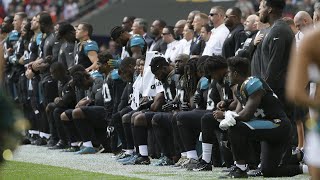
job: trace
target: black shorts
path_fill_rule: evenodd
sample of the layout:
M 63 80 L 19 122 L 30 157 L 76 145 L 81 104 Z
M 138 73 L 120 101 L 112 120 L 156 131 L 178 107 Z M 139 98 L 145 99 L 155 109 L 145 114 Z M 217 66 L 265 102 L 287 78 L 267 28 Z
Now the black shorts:
M 148 127 L 152 127 L 151 121 L 152 121 L 153 116 L 161 112 L 157 112 L 147 111 L 149 112 L 145 112 L 145 117 Z
M 86 117 L 86 119 L 93 123 L 93 127 L 98 128 L 103 128 L 107 126 L 107 124 L 106 117 L 107 113 L 104 107 L 102 106 L 84 106 L 79 108 L 82 110 Z
M 65 110 L 64 112 L 69 119 L 70 120 L 74 119 L 72 117 L 72 111 L 75 109 L 67 109 L 69 110 Z

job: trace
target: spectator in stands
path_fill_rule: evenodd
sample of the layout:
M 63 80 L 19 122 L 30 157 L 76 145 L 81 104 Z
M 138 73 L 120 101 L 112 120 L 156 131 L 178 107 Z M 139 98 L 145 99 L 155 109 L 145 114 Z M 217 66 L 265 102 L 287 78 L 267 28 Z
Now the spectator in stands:
M 134 21 L 133 25 L 132 26 L 132 30 L 133 34 L 138 34 L 143 37 L 147 44 L 148 49 L 151 45 L 153 41 L 153 40 L 147 33 L 148 28 L 148 24 L 146 20 L 142 18 L 136 18 Z
M 208 15 L 207 15 L 203 13 L 198 13 L 200 14 L 195 15 L 192 25 L 194 26 L 194 32 L 195 32 L 194 36 L 195 36 L 191 44 L 190 50 L 190 54 L 193 55 L 201 55 L 204 50 L 205 46 L 205 41 L 201 39 L 200 33 L 201 31 L 201 27 L 204 25 L 208 24 L 209 20 Z
M 221 55 L 224 42 L 228 35 L 230 31 L 229 30 L 225 25 L 224 22 L 225 14 L 225 10 L 223 7 L 219 6 L 214 6 L 216 7 L 212 7 L 209 14 L 210 20 L 214 28 L 214 29 L 211 30 L 212 33 L 208 42 L 207 43 L 205 48 L 202 54 L 202 56 L 206 55 L 210 56 L 215 55 Z
M 234 56 L 236 51 L 240 48 L 242 43 L 246 40 L 246 35 L 245 33 L 243 24 L 241 22 L 241 11 L 238 7 L 235 7 L 231 8 L 226 11 L 225 22 L 226 27 L 230 30 L 230 33 L 226 39 L 223 46 L 222 51 L 222 56 L 226 58 L 228 58 Z
M 163 28 L 162 34 L 163 40 L 166 44 L 167 42 L 167 49 L 165 53 L 165 58 L 166 58 L 168 62 L 173 62 L 176 58 L 179 52 L 179 50 L 178 46 L 179 42 L 175 40 L 175 36 L 174 34 L 173 27 L 171 26 L 165 26 L 167 27 Z
M 299 30 L 297 28 L 294 23 L 293 19 L 289 17 L 285 17 L 281 18 L 290 26 L 290 28 L 294 34 L 297 34 Z
M 187 22 L 186 20 L 181 20 L 177 21 L 174 27 L 175 37 L 176 35 L 176 40 L 181 40 L 183 37 L 183 32 L 185 25 Z
M 163 29 L 166 25 L 166 22 L 162 20 L 155 20 L 152 24 L 150 28 L 150 31 L 153 36 L 154 36 L 154 40 L 149 49 L 152 51 L 157 51 L 163 54 L 166 52 L 167 47 L 167 43 L 164 42 L 162 37 L 162 33 Z
M 122 23 L 122 27 L 125 31 L 130 32 L 132 31 L 132 26 L 134 22 L 135 19 L 137 19 L 133 16 L 125 16 L 123 19 Z
M 318 3 L 315 3 L 314 7 L 313 20 L 314 24 L 318 24 L 318 23 L 320 20 L 320 2 L 316 2 Z
M 78 15 L 79 11 L 77 3 L 76 3 L 72 0 L 67 0 L 64 5 L 63 15 L 65 20 L 70 20 L 74 18 Z
M 191 25 L 193 24 L 193 22 L 195 15 L 199 14 L 201 12 L 198 10 L 193 10 L 195 11 L 191 11 L 188 15 L 187 19 L 187 23 Z

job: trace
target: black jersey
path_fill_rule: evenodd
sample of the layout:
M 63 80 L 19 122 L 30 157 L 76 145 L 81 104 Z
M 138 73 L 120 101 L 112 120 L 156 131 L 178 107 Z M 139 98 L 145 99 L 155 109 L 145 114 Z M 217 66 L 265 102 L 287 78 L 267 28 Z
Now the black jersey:
M 71 78 L 72 77 L 68 77 L 65 81 L 59 81 L 58 84 L 59 97 L 61 97 L 63 103 L 60 105 L 58 104 L 59 107 L 68 108 L 74 108 L 76 104 L 76 96 L 74 87 L 69 83 L 69 82 Z
M 111 115 L 113 111 L 113 97 L 114 97 L 112 93 L 113 83 L 112 77 L 108 76 L 104 78 L 104 80 L 102 88 L 102 94 L 104 102 L 104 106 L 108 114 L 109 113 Z
M 70 42 L 66 42 L 61 45 L 61 46 L 58 57 L 58 62 L 60 62 L 64 64 L 67 70 L 74 66 L 74 51 L 75 43 Z
M 247 101 L 250 96 L 256 92 L 262 89 L 265 93 L 262 98 L 260 103 L 254 114 L 254 118 L 253 116 L 252 119 L 263 119 L 270 120 L 286 118 L 286 115 L 280 102 L 278 98 L 271 88 L 269 86 L 263 79 L 256 77 L 249 77 L 240 87 L 238 84 L 237 90 L 235 94 L 238 100 L 244 108 L 245 106 Z
M 92 63 L 88 56 L 88 52 L 92 51 L 96 51 L 98 54 L 99 49 L 97 44 L 96 42 L 91 40 L 89 40 L 79 43 L 75 46 L 74 55 L 74 64 L 79 64 L 86 68 L 90 67 L 92 64 Z
M 195 104 L 196 108 L 202 109 L 206 109 L 207 96 L 208 92 L 209 85 L 209 81 L 206 77 L 202 76 L 204 77 L 201 77 L 197 84 L 197 88 L 195 93 L 195 97 L 198 93 L 200 95 L 201 101 L 197 104 Z
M 167 78 L 163 84 L 164 89 L 164 93 L 165 99 L 167 103 L 174 100 L 174 99 L 176 95 L 176 87 L 178 82 L 179 76 L 180 75 L 175 74 L 175 72 L 174 70 L 170 72 Z
M 41 42 L 42 33 L 39 33 L 35 35 L 31 39 L 28 45 L 28 50 L 29 54 L 28 57 L 30 62 L 34 61 L 38 58 L 38 54 L 39 46 Z
M 24 73 L 25 69 L 23 65 L 19 64 L 18 62 L 23 55 L 24 53 L 24 45 L 22 37 L 19 38 L 19 39 L 13 47 L 14 49 L 14 53 L 13 55 L 9 57 L 9 59 L 13 58 L 16 59 L 14 64 L 13 67 L 14 70 L 16 75 L 19 76 L 23 73 Z
M 132 95 L 133 91 L 133 84 L 132 82 L 128 82 L 125 88 L 124 89 L 122 94 L 120 103 L 118 107 L 118 111 L 120 111 L 124 108 L 130 105 L 131 105 L 133 94 Z
M 90 89 L 86 91 L 86 94 L 87 98 L 91 99 L 94 103 L 94 105 L 99 106 L 104 106 L 104 101 L 102 95 L 102 89 L 103 83 L 103 79 L 99 78 L 98 78 L 94 79 L 94 81 L 93 86 L 89 88 Z
M 207 106 L 207 110 L 213 110 L 217 107 L 216 106 L 220 101 L 233 99 L 233 94 L 229 83 L 225 80 L 224 79 L 223 83 L 219 83 L 213 80 L 212 80 L 208 91 Z
M 178 100 L 180 104 L 187 103 L 191 102 L 190 101 L 190 98 L 186 92 L 186 85 L 185 78 L 182 76 L 181 76 L 177 84 L 176 89 L 176 97 Z

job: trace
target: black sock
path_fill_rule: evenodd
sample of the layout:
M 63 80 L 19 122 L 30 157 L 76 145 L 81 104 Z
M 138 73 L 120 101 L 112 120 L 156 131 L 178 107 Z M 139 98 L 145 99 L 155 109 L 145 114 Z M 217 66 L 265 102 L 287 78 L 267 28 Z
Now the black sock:
M 125 148 L 129 149 L 133 149 L 134 147 L 133 137 L 131 129 L 131 123 L 123 123 L 124 134 L 125 134 L 126 139 L 127 143 L 127 147 Z
M 62 122 L 63 126 L 65 129 L 66 134 L 69 139 L 69 140 L 71 143 L 76 142 L 80 139 L 78 139 L 76 138 L 76 134 L 77 134 L 75 126 L 73 122 L 74 121 L 65 121 L 63 120 Z
M 92 141 L 96 140 L 95 139 L 94 137 L 93 139 L 94 130 L 89 122 L 85 119 L 73 119 L 74 123 L 76 127 L 79 132 L 83 142 Z
M 148 135 L 147 127 L 143 126 L 135 126 L 134 129 L 135 138 L 135 142 L 136 142 L 138 146 L 141 145 L 147 145 L 147 141 Z

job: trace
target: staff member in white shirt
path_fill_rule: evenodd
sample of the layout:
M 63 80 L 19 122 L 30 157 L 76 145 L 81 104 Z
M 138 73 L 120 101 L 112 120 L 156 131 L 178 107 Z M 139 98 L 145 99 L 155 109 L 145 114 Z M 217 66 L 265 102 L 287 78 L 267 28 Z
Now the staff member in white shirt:
M 165 53 L 165 57 L 168 62 L 174 62 L 174 61 L 179 53 L 179 41 L 176 41 L 175 38 L 174 31 L 172 26 L 166 26 L 163 30 L 162 32 L 163 40 L 166 44 L 167 42 L 167 49 Z
M 215 28 L 211 30 L 212 33 L 208 42 L 207 43 L 205 48 L 202 54 L 202 56 L 207 55 L 212 56 L 213 54 L 216 55 L 221 55 L 222 53 L 222 49 L 224 42 L 228 35 L 230 31 L 229 30 L 224 24 L 225 13 L 225 9 L 223 7 L 219 6 L 214 6 L 216 7 L 211 8 L 209 15 L 211 21 L 214 27 Z

